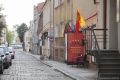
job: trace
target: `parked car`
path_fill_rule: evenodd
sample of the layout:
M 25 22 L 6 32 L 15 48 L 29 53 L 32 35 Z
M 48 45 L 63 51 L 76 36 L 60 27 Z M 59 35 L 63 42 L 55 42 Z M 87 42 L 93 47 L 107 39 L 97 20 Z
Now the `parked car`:
M 7 66 L 7 68 L 12 65 L 12 62 L 11 55 L 8 50 L 8 47 L 6 46 L 0 46 L 1 49 L 2 47 L 4 51 L 4 55 L 5 54 L 7 58 L 7 62 L 9 63 Z
M 9 63 L 7 57 L 8 54 L 6 54 L 4 53 L 4 49 L 2 48 L 0 48 L 0 50 L 2 53 L 2 55 L 4 55 L 2 58 L 4 68 L 8 68 L 9 67 Z
M 14 47 L 8 47 L 8 50 L 11 55 L 11 59 L 14 59 L 15 51 L 13 48 Z
M 3 74 L 4 68 L 4 58 L 5 60 L 4 56 L 5 58 L 4 53 L 0 48 L 0 74 Z

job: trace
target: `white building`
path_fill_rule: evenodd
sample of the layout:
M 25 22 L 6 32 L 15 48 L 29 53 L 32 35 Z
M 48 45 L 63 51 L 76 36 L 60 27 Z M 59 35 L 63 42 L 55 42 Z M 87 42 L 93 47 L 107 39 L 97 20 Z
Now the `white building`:
M 29 52 L 30 46 L 30 37 L 29 33 L 30 35 L 30 30 L 29 30 L 25 32 L 24 37 L 24 43 L 25 51 L 28 52 Z
M 50 48 L 52 51 L 52 47 L 50 47 L 50 41 L 48 37 L 49 36 L 53 36 L 53 0 L 46 0 L 46 1 L 42 10 L 43 12 L 43 31 L 42 29 L 41 33 L 44 39 L 43 40 L 43 54 L 44 54 L 48 56 L 50 55 Z

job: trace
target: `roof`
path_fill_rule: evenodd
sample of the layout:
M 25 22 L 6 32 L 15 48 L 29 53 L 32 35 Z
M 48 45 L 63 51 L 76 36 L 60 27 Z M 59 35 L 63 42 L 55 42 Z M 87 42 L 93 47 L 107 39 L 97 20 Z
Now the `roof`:
M 38 6 L 38 14 L 40 14 L 43 6 L 45 2 L 41 2 L 43 3 L 39 3 Z

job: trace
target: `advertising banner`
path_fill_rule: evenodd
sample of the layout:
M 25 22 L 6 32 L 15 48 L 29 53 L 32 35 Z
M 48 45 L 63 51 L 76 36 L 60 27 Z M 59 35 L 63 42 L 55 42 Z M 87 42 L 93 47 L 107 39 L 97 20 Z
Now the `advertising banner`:
M 82 33 L 68 33 L 67 38 L 67 61 L 68 63 L 73 61 L 72 60 L 72 59 L 77 56 L 79 55 L 77 54 L 81 54 L 84 55 L 84 50 L 83 39 L 84 37 Z

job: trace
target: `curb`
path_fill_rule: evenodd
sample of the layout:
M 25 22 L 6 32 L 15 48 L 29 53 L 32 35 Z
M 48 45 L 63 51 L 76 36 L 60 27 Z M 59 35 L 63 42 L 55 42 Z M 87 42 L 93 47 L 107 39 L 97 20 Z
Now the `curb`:
M 45 62 L 40 60 L 41 59 L 37 59 L 34 55 L 31 54 L 31 56 L 32 56 L 36 59 L 41 61 L 39 62 L 41 62 L 46 65 L 50 67 L 54 67 L 53 68 L 54 70 L 59 72 L 68 77 L 74 80 L 78 80 L 80 79 L 76 79 L 76 78 L 72 76 L 67 73 L 63 72 L 64 71 L 56 68 L 54 68 L 55 67 Z M 22 51 L 20 52 L 24 52 L 24 53 L 26 52 Z
M 46 65 L 50 67 L 54 67 L 53 66 L 40 60 L 40 62 L 41 62 Z
M 34 54 L 27 54 L 35 58 L 37 60 L 49 67 L 51 67 L 54 70 L 61 73 L 61 74 L 65 75 L 66 77 L 69 77 L 70 79 L 72 79 L 72 80 L 89 80 L 89 79 L 81 77 L 78 76 L 71 73 L 64 71 L 64 69 L 62 70 L 62 68 L 58 68 L 53 66 L 52 64 L 49 63 L 49 62 L 45 62 L 44 60 L 41 60 L 36 56 Z M 26 54 L 26 52 L 22 51 L 20 51 Z M 96 80 L 96 79 L 90 79 L 90 80 Z M 98 79 L 97 80 L 98 80 Z
M 79 80 L 70 75 L 58 69 L 53 69 L 59 72 L 68 77 L 74 80 Z
M 55 67 L 45 62 L 41 61 L 39 61 L 46 65 L 50 67 L 53 67 L 53 69 L 58 72 L 59 72 L 68 77 L 74 80 L 79 80 L 77 79 L 76 78 L 72 76 L 67 73 L 63 72 L 64 71 L 56 68 L 54 68 Z
M 54 70 L 59 72 L 68 77 L 74 80 L 78 80 L 80 79 L 76 79 L 76 78 L 72 76 L 67 73 L 63 72 L 63 71 L 56 68 L 54 68 L 55 67 L 45 62 L 40 60 L 40 62 L 41 62 L 46 65 L 50 67 L 54 67 L 53 68 Z M 40 59 L 37 59 L 33 54 L 32 56 L 38 60 Z

